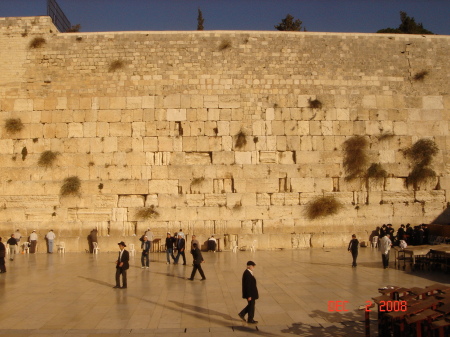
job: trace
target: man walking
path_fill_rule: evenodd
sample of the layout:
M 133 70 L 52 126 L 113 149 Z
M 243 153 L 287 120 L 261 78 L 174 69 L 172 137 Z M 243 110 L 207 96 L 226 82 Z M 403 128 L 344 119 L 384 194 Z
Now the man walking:
M 46 235 L 47 240 L 48 244 L 48 253 L 52 254 L 53 252 L 53 246 L 54 240 L 56 237 L 56 236 L 53 231 L 53 229 L 51 229 Z
M 128 268 L 129 270 L 129 253 L 126 249 L 125 251 L 126 244 L 122 241 L 118 243 L 120 250 L 118 259 L 116 262 L 116 285 L 112 288 L 117 288 L 126 289 L 127 287 L 127 274 L 126 272 Z M 122 288 L 120 285 L 120 275 L 122 275 Z
M 352 237 L 351 241 L 349 242 L 348 251 L 351 252 L 353 260 L 352 265 L 352 267 L 356 267 L 357 266 L 356 259 L 357 261 L 358 252 L 359 242 L 357 239 L 355 234 L 353 234 Z
M 185 248 L 185 239 L 180 235 L 182 234 L 178 233 L 177 250 L 178 252 L 174 262 L 174 264 L 178 264 L 178 262 L 180 255 L 183 257 L 183 265 L 186 265 Z
M 165 242 L 166 248 L 166 252 L 167 264 L 170 264 L 170 256 L 175 262 L 175 258 L 173 254 L 173 250 L 175 239 L 176 238 L 171 237 L 171 233 L 169 232 L 168 231 Z
M 193 256 L 193 268 L 190 279 L 189 277 L 188 279 L 192 281 L 193 281 L 197 270 L 198 270 L 202 278 L 201 281 L 206 280 L 206 278 L 202 269 L 201 265 L 204 261 L 200 250 L 197 243 L 193 243 L 193 248 L 191 252 Z
M 244 271 L 242 279 L 242 297 L 247 300 L 247 306 L 237 315 L 245 322 L 245 315 L 248 314 L 248 318 L 247 322 L 254 324 L 259 323 L 254 320 L 255 305 L 255 301 L 259 298 L 258 293 L 256 281 L 255 277 L 253 275 L 253 271 L 256 264 L 252 261 L 247 261 L 247 269 Z
M 14 234 L 11 234 L 11 237 L 8 239 L 7 244 L 9 245 L 10 253 L 10 260 L 12 261 L 14 260 L 14 256 L 16 252 L 16 248 L 18 245 L 18 244 L 14 236 Z
M 148 236 L 144 236 L 143 241 L 141 245 L 142 251 L 141 261 L 142 269 L 147 268 L 148 270 L 149 266 L 149 259 L 150 243 L 147 237 Z
M 389 267 L 389 254 L 392 244 L 391 239 L 390 241 L 390 236 L 391 235 L 387 234 L 380 240 L 379 244 L 379 248 L 382 254 L 382 256 L 383 268 L 386 269 Z

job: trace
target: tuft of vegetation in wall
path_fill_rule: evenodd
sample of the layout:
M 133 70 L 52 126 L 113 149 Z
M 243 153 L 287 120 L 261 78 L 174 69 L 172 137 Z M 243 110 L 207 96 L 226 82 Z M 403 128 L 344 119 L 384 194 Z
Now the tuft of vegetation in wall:
M 118 70 L 123 68 L 125 65 L 124 61 L 119 59 L 111 62 L 108 69 L 108 72 L 114 72 Z
M 384 141 L 389 139 L 395 136 L 395 134 L 393 132 L 389 131 L 385 132 L 383 132 L 379 135 L 377 137 L 379 142 L 380 141 Z
M 65 179 L 64 180 L 62 187 L 61 185 L 60 194 L 62 196 L 71 196 L 69 195 L 79 196 L 80 194 L 81 183 L 80 179 L 76 176 L 72 176 Z
M 220 45 L 219 44 L 218 50 L 221 51 L 231 48 L 232 45 L 230 40 L 223 40 Z
M 387 171 L 383 168 L 381 164 L 377 163 L 372 163 L 370 167 L 368 168 L 366 176 L 368 178 L 372 178 L 378 180 L 386 178 L 388 176 Z
M 362 136 L 352 136 L 343 143 L 343 150 L 344 152 L 343 165 L 346 175 L 345 180 L 350 181 L 356 178 L 364 175 L 366 168 L 368 164 L 368 157 L 366 151 L 368 146 L 368 142 L 366 138 Z
M 311 100 L 311 98 L 308 99 L 309 108 L 314 109 L 321 109 L 322 107 L 322 102 L 317 99 Z
M 199 178 L 194 178 L 191 183 L 191 186 L 194 186 L 199 185 L 203 183 L 205 179 L 204 177 L 197 177 Z
M 439 149 L 435 142 L 431 139 L 420 139 L 410 147 L 404 150 L 404 155 L 409 159 L 410 159 L 413 165 L 413 168 L 406 180 L 406 186 L 408 187 L 412 185 L 415 191 L 417 190 L 420 184 L 432 178 L 436 177 L 436 173 L 430 166 L 434 156 L 438 153 Z
M 159 217 L 159 213 L 155 210 L 155 206 L 153 205 L 149 206 L 151 207 L 145 207 L 138 210 L 136 214 L 136 217 L 143 220 L 155 218 Z
M 20 132 L 24 127 L 24 126 L 20 118 L 9 118 L 5 120 L 5 122 L 4 127 L 7 132 L 12 134 Z
M 29 46 L 30 49 L 35 49 L 40 47 L 44 45 L 46 42 L 45 38 L 41 37 L 35 37 L 34 39 L 30 41 Z
M 428 71 L 424 70 L 422 71 L 421 71 L 417 73 L 413 76 L 413 80 L 416 81 L 423 81 L 428 74 L 429 74 Z
M 246 136 L 245 132 L 241 130 L 236 136 L 235 148 L 240 149 L 244 147 L 247 143 Z
M 40 156 L 38 162 L 38 166 L 45 167 L 47 168 L 53 166 L 54 163 L 60 153 L 59 152 L 55 152 L 48 150 L 49 151 L 44 151 Z
M 307 218 L 311 220 L 332 215 L 337 213 L 342 208 L 342 204 L 336 199 L 332 196 L 323 196 L 314 199 L 306 205 L 306 214 Z

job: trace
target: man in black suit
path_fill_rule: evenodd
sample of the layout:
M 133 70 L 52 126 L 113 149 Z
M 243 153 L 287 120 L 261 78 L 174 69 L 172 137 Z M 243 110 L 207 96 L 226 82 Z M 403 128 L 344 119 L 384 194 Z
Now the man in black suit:
M 247 261 L 247 269 L 244 271 L 242 279 L 242 297 L 247 300 L 247 306 L 238 314 L 241 319 L 245 322 L 245 315 L 248 314 L 248 318 L 247 322 L 254 324 L 259 323 L 254 320 L 255 305 L 255 301 L 259 298 L 258 293 L 256 281 L 255 277 L 253 275 L 253 270 L 256 264 L 252 261 Z
M 192 281 L 193 281 L 197 270 L 198 270 L 202 278 L 201 281 L 206 280 L 206 278 L 202 269 L 201 265 L 204 261 L 200 250 L 197 243 L 193 243 L 193 250 L 192 248 L 191 253 L 193 256 L 193 268 L 190 279 L 189 277 L 188 279 Z
M 126 272 L 129 267 L 129 253 L 126 249 L 125 251 L 126 244 L 122 241 L 118 243 L 120 250 L 118 259 L 116 262 L 116 286 L 113 287 L 115 288 L 127 289 L 127 276 Z M 122 282 L 123 286 L 121 288 L 120 285 L 120 275 L 122 275 Z
M 178 253 L 174 261 L 174 264 L 178 264 L 178 262 L 180 255 L 183 257 L 183 265 L 186 265 L 185 248 L 185 240 L 182 236 L 182 235 L 178 233 L 177 249 Z

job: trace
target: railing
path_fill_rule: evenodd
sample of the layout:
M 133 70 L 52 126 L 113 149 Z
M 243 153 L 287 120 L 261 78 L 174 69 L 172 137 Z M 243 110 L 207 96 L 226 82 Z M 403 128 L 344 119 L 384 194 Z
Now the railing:
M 66 32 L 71 28 L 71 24 L 70 22 L 60 7 L 57 3 L 56 0 L 47 0 L 47 15 L 51 17 L 54 24 L 57 27 L 60 32 Z

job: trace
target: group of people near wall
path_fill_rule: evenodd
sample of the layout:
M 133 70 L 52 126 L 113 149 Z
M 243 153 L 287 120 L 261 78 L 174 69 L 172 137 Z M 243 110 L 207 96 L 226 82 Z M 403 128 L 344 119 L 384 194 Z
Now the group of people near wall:
M 259 297 L 256 283 L 256 279 L 252 273 L 256 265 L 253 261 L 248 261 L 246 270 L 244 271 L 242 279 L 242 296 L 247 302 L 246 306 L 238 315 L 242 320 L 252 324 L 259 323 L 254 320 L 255 306 L 256 301 Z M 183 265 L 187 265 L 184 253 L 186 245 L 185 242 L 185 235 L 181 229 L 173 238 L 170 232 L 167 233 L 166 242 L 167 263 L 170 264 L 169 256 L 173 258 L 174 264 L 178 264 L 179 255 L 183 256 Z M 122 241 L 118 243 L 120 249 L 118 258 L 116 262 L 116 273 L 115 277 L 116 285 L 112 288 L 119 289 L 128 289 L 127 276 L 127 271 L 129 268 L 129 253 L 126 249 L 126 244 Z M 203 282 L 206 278 L 201 265 L 204 261 L 198 241 L 193 234 L 191 244 L 191 252 L 193 259 L 193 269 L 188 280 L 193 281 L 198 269 Z M 142 268 L 149 268 L 149 255 L 151 244 L 149 238 L 153 237 L 149 228 L 146 233 L 141 238 L 142 246 L 142 254 L 141 258 Z M 173 246 L 177 247 L 178 253 L 175 258 L 173 254 Z M 120 281 L 122 277 L 122 286 Z M 244 318 L 247 314 L 247 320 Z
M 377 228 L 377 232 L 380 239 L 388 233 L 394 245 L 402 245 L 402 240 L 408 245 L 425 245 L 430 244 L 430 238 L 429 229 L 427 224 L 423 224 L 412 227 L 409 223 L 405 226 L 406 225 L 402 224 L 395 234 L 395 228 L 392 227 L 392 224 L 384 224 L 379 228 Z
M 8 245 L 10 261 L 13 261 L 15 256 L 19 251 L 21 245 L 20 243 L 23 236 L 18 228 L 15 233 L 11 234 L 6 243 L 7 247 Z M 27 241 L 22 244 L 22 253 L 26 246 L 31 254 L 35 253 L 37 248 L 38 236 L 35 229 L 29 236 Z M 0 236 L 0 273 L 5 273 L 6 271 L 5 256 L 6 258 L 6 247 L 3 242 L 3 238 Z M 53 253 L 54 242 L 56 235 L 52 229 L 46 234 L 45 238 L 47 241 L 48 253 Z

